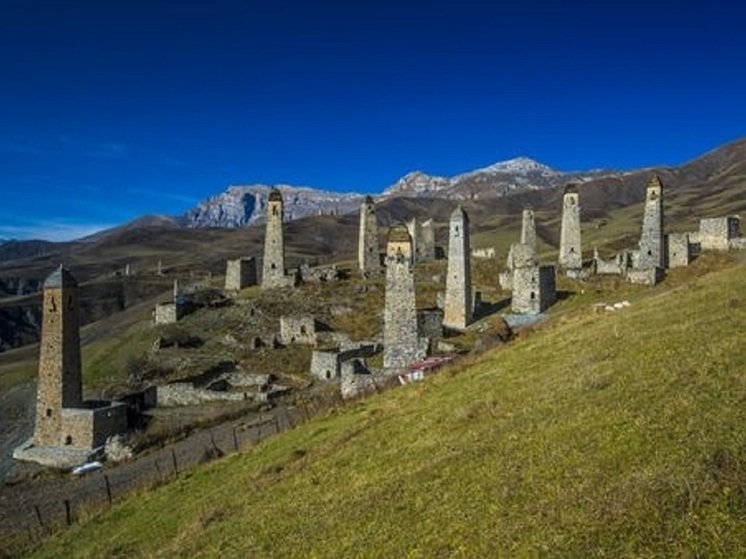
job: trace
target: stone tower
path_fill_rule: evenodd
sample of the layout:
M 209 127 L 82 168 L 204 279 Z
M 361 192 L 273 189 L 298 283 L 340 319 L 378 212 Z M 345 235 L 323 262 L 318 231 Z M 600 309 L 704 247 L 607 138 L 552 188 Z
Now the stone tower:
M 46 279 L 43 288 L 43 316 L 40 349 L 36 420 L 34 435 L 35 445 L 52 446 L 60 444 L 60 438 L 62 430 L 62 408 L 78 407 L 82 401 L 82 382 L 78 311 L 77 283 L 68 270 L 62 266 Z
M 579 194 L 577 185 L 571 184 L 566 186 L 563 196 L 563 206 L 560 238 L 559 261 L 559 267 L 567 272 L 578 271 L 582 270 L 582 259 L 581 236 Z
M 412 241 L 406 226 L 401 225 L 390 228 L 387 245 L 383 340 L 384 346 L 383 364 L 385 369 L 394 370 L 404 369 L 417 360 L 425 357 L 427 349 L 427 341 L 421 342 L 418 335 L 414 273 L 412 259 Z
M 268 195 L 266 218 L 266 226 L 262 281 L 261 288 L 281 287 L 285 282 L 283 223 L 284 210 L 282 193 L 274 187 Z
M 663 227 L 663 187 L 660 179 L 656 174 L 649 182 L 647 187 L 642 229 L 639 250 L 638 269 L 665 268 L 665 257 Z
M 472 319 L 472 291 L 470 271 L 470 254 L 469 217 L 460 205 L 450 216 L 448 264 L 445 297 L 443 326 L 449 328 L 457 330 L 464 330 Z
M 371 196 L 367 196 L 361 206 L 360 213 L 358 254 L 359 268 L 361 273 L 365 276 L 377 273 L 380 267 L 378 243 L 378 228 L 374 202 Z
M 523 209 L 522 216 L 522 225 L 520 243 L 529 246 L 535 253 L 536 249 L 536 235 L 534 214 L 533 207 L 527 206 Z

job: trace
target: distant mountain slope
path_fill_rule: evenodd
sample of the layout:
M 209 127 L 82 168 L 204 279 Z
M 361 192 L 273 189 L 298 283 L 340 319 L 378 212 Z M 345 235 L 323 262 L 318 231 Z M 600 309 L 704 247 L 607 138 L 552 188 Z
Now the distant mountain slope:
M 225 191 L 202 202 L 185 214 L 184 220 L 187 227 L 220 227 L 241 228 L 261 222 L 265 215 L 268 195 L 272 187 L 265 185 L 253 185 L 249 186 L 232 186 Z M 276 186 L 283 194 L 285 205 L 285 220 L 293 220 L 313 215 L 328 214 L 343 214 L 355 210 L 363 198 L 361 194 L 332 192 L 303 187 L 284 185 Z

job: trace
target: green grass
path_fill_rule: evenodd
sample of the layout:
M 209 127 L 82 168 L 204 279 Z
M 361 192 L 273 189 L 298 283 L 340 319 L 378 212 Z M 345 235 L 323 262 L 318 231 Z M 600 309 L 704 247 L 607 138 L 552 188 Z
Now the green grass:
M 337 410 L 239 455 L 230 455 L 153 491 L 131 497 L 100 518 L 57 535 L 33 553 L 33 557 L 229 557 L 702 557 L 737 557 L 746 554 L 746 354 L 742 331 L 746 318 L 746 267 L 729 263 L 722 271 L 635 292 L 632 307 L 615 313 L 594 313 L 588 304 L 569 308 L 557 319 L 520 337 L 516 342 L 445 371 L 423 383 L 388 392 Z

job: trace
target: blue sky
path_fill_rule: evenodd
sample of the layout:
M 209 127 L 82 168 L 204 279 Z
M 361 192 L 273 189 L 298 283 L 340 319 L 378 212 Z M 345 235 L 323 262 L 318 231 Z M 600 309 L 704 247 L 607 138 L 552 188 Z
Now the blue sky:
M 378 192 L 412 169 L 448 176 L 524 154 L 561 170 L 676 165 L 746 134 L 746 39 L 740 2 L 596 1 L 554 0 L 500 1 L 281 0 L 229 1 L 213 0 L 0 0 L 0 238 L 72 238 L 149 213 L 177 214 L 232 184 L 286 183 L 345 191 Z

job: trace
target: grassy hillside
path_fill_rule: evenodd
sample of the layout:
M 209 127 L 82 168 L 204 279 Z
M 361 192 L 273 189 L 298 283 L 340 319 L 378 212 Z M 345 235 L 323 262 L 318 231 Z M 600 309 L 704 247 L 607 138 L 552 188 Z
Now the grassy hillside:
M 746 552 L 746 349 L 742 332 L 746 321 L 745 266 L 735 263 L 689 282 L 671 282 L 640 292 L 629 309 L 595 314 L 587 305 L 567 310 L 544 327 L 522 335 L 516 342 L 418 384 L 372 397 L 312 421 L 240 455 L 230 455 L 151 492 L 128 499 L 103 516 L 48 540 L 33 557 L 245 556 L 274 557 L 509 557 L 536 556 L 600 557 L 745 556 Z

